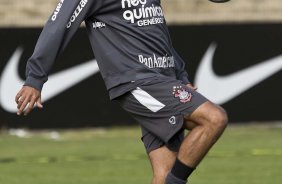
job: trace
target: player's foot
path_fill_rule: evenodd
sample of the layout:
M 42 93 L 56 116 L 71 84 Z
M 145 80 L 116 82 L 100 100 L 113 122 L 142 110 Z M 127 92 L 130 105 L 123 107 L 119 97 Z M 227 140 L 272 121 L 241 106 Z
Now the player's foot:
M 174 176 L 173 174 L 169 173 L 166 179 L 165 184 L 187 184 L 187 181 L 182 180 Z

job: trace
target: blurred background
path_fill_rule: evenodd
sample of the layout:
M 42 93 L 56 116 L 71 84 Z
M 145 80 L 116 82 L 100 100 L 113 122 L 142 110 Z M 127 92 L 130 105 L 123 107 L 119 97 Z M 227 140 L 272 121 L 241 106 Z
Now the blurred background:
M 166 15 L 166 18 L 169 24 L 202 24 L 217 23 L 221 22 L 230 23 L 255 22 L 281 22 L 282 18 L 282 8 L 280 0 L 234 0 L 226 4 L 215 4 L 211 3 L 206 0 L 164 0 L 162 5 Z M 19 0 L 1 0 L 1 18 L 0 20 L 1 26 L 8 27 L 12 26 L 13 27 L 36 27 L 41 26 L 44 24 L 56 5 L 58 1 L 56 0 L 27 0 L 23 1 Z
M 282 95 L 282 0 L 232 0 L 228 3 L 216 4 L 206 0 L 161 0 L 174 46 L 185 61 L 190 80 L 197 86 L 199 91 L 214 102 L 223 106 L 229 114 L 230 124 L 222 138 L 199 167 L 191 179 L 191 183 L 200 184 L 208 183 L 233 184 L 260 184 L 265 183 L 280 184 L 282 179 Z M 16 106 L 13 98 L 21 86 L 25 77 L 25 64 L 32 53 L 43 26 L 57 5 L 58 0 L 0 0 L 0 148 L 0 183 L 10 184 L 29 183 L 49 184 L 92 183 L 107 184 L 105 183 L 139 184 L 149 183 L 152 175 L 140 138 L 140 132 L 136 122 L 115 103 L 110 101 L 101 76 L 95 71 L 81 78 L 79 82 L 70 86 L 63 91 L 45 100 L 43 110 L 36 109 L 27 117 L 16 117 Z M 85 30 L 82 26 L 53 68 L 51 75 L 95 62 Z M 56 84 L 46 84 L 42 92 L 49 91 L 61 85 L 66 81 Z

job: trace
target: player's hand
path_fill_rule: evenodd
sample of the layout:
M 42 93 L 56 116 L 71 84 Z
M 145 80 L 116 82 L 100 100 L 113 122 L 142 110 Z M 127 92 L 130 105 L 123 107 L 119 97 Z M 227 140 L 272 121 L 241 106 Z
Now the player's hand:
M 188 87 L 194 90 L 197 90 L 198 88 L 194 86 L 190 83 L 186 85 Z
M 41 92 L 34 88 L 27 86 L 23 86 L 21 90 L 18 93 L 15 98 L 15 100 L 17 104 L 18 112 L 17 110 L 17 115 L 20 115 L 24 114 L 25 116 L 29 114 L 35 105 L 36 106 L 39 108 L 43 108 L 43 106 L 41 100 Z

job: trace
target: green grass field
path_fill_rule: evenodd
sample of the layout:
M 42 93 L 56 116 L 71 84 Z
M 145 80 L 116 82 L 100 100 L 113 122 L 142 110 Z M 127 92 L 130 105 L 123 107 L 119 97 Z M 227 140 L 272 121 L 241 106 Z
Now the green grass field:
M 1 131 L 0 136 L 0 184 L 108 184 L 112 183 L 117 184 L 149 184 L 152 175 L 150 165 L 140 140 L 140 130 L 136 127 L 125 128 L 97 129 L 85 129 L 79 130 L 59 131 L 60 136 L 59 139 L 50 139 L 50 132 L 30 132 L 29 138 L 20 138 L 10 135 L 8 131 Z M 190 180 L 190 184 L 282 184 L 282 125 L 277 126 L 251 125 L 229 126 L 222 138 L 204 160 L 194 173 Z

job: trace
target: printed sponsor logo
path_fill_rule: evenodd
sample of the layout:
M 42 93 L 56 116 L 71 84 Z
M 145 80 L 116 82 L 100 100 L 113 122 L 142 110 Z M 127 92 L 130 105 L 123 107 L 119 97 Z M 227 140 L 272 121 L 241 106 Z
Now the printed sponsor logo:
M 132 24 L 137 23 L 138 26 L 145 26 L 157 24 L 161 24 L 165 22 L 162 8 L 153 4 L 146 6 L 147 2 L 147 0 L 123 0 L 121 1 L 122 7 L 122 9 L 126 9 L 123 14 L 123 18 L 126 20 L 131 22 Z
M 81 0 L 79 4 L 75 10 L 73 14 L 70 19 L 69 23 L 67 24 L 67 28 L 70 28 L 72 26 L 73 22 L 75 22 L 78 16 L 79 16 L 83 9 L 86 5 L 88 2 L 88 0 Z
M 157 57 L 154 53 L 153 56 L 149 57 L 144 57 L 146 56 L 140 55 L 138 56 L 139 60 L 139 62 L 145 65 L 150 68 L 168 68 L 175 67 L 175 63 L 174 58 L 173 56 L 169 56 Z
M 169 123 L 173 125 L 177 124 L 176 123 L 176 118 L 177 117 L 173 116 L 169 119 Z
M 42 92 L 42 98 L 44 102 L 45 102 L 55 97 L 61 93 L 81 82 L 91 76 L 99 72 L 98 63 L 94 59 L 74 67 L 66 69 L 57 73 L 50 75 L 47 83 L 46 83 Z M 14 113 L 17 112 L 17 107 L 15 103 L 14 98 L 18 91 L 22 86 L 24 82 L 20 77 L 18 71 L 18 66 L 23 52 L 23 48 L 18 48 L 11 57 L 7 63 L 5 68 L 0 76 L 0 106 L 8 112 Z
M 254 65 L 236 72 L 224 76 L 220 76 L 216 74 L 213 68 L 213 59 L 217 46 L 215 43 L 212 43 L 207 50 L 200 63 L 195 77 L 195 83 L 198 87 L 198 91 L 211 100 L 215 103 L 219 104 L 223 104 L 229 101 L 248 90 L 259 83 L 278 72 L 282 70 L 282 55 L 277 56 Z
M 96 21 L 94 22 L 93 23 L 93 28 L 96 29 L 105 28 L 106 26 L 107 25 L 103 22 L 100 22 Z
M 55 21 L 57 17 L 57 16 L 59 13 L 63 4 L 64 0 L 60 0 L 60 1 L 57 6 L 51 18 L 52 21 Z

